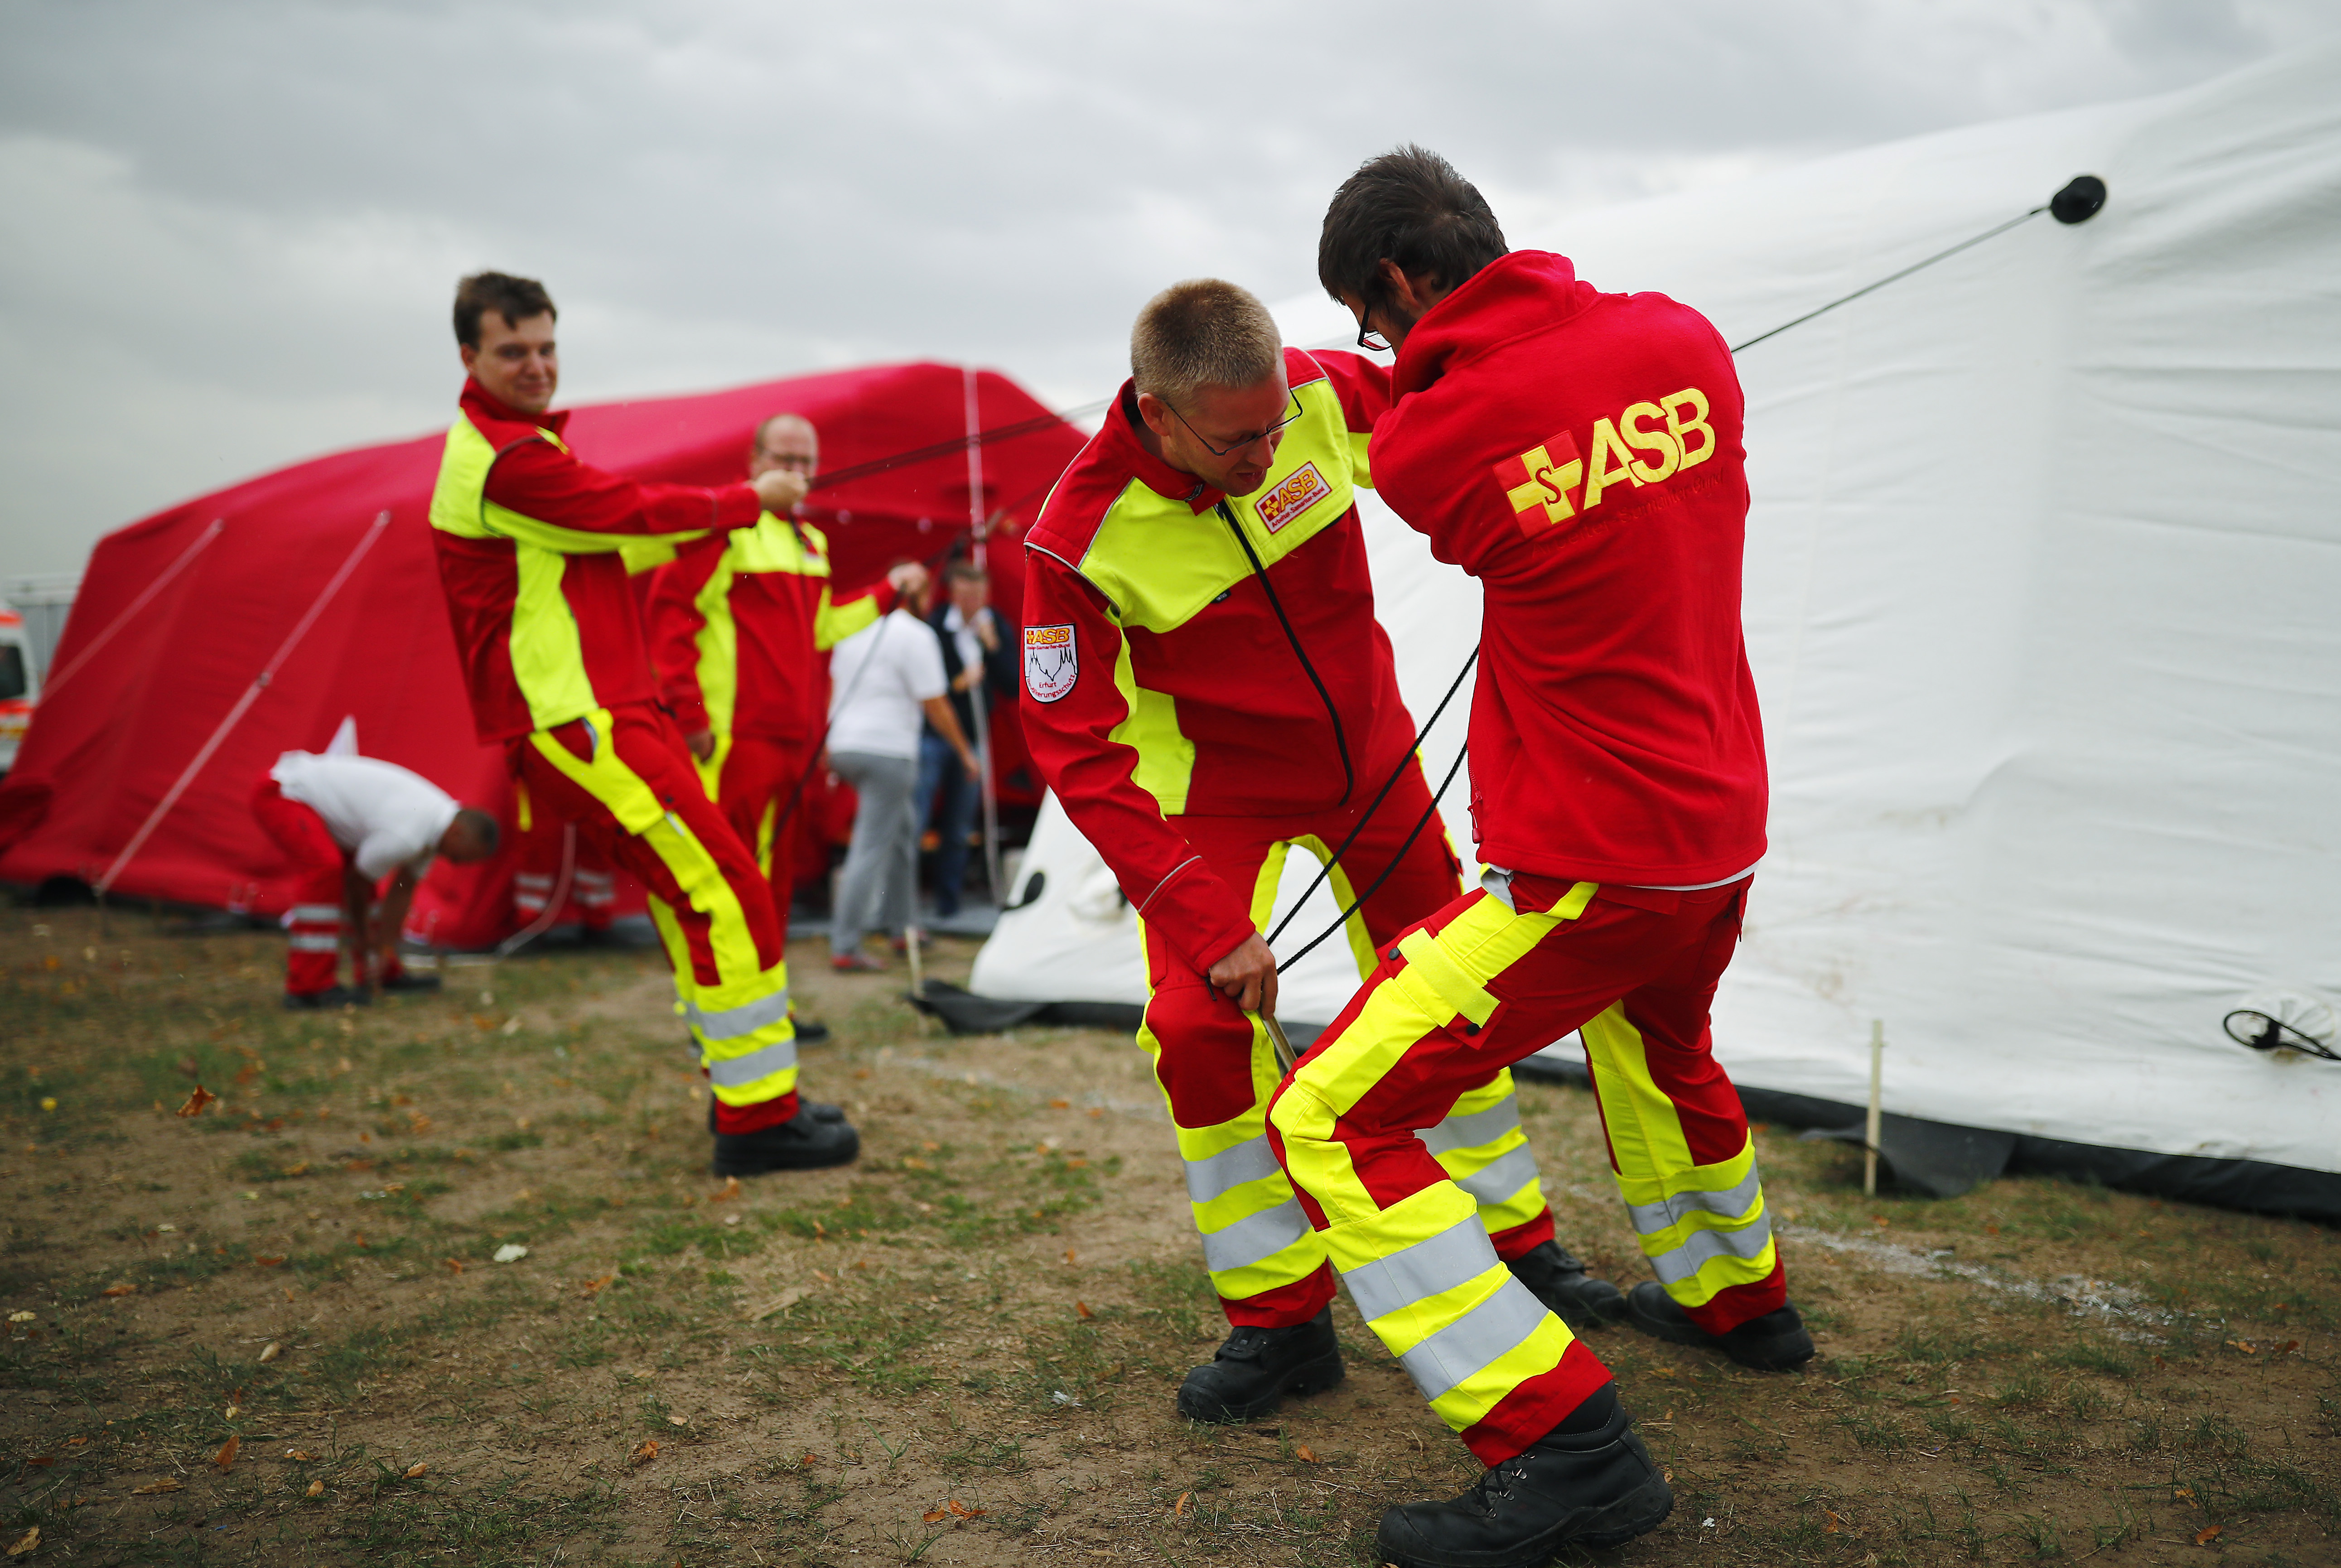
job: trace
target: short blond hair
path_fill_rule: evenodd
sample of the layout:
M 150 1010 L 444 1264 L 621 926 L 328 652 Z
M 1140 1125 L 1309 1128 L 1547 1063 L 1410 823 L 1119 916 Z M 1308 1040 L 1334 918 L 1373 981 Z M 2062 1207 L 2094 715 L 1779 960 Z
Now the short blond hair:
M 1281 366 L 1282 339 L 1273 318 L 1257 297 L 1239 285 L 1208 277 L 1177 283 L 1151 299 L 1138 315 L 1131 335 L 1131 368 L 1136 389 L 1177 404 L 1201 386 L 1251 387 L 1270 377 Z

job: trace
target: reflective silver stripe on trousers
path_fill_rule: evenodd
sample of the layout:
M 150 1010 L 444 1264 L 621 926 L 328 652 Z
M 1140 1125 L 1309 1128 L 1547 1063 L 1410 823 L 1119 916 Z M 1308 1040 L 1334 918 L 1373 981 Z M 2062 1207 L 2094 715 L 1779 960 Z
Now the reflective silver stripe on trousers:
M 1435 1400 L 1525 1341 L 1549 1315 L 1547 1309 L 1519 1280 L 1508 1276 L 1503 1285 L 1485 1302 L 1402 1355 L 1400 1359 L 1427 1400 Z
M 1360 1314 L 1370 1322 L 1475 1279 L 1498 1263 L 1485 1228 L 1475 1215 L 1429 1237 L 1343 1274 Z
M 1684 1216 L 1695 1213 L 1711 1213 L 1736 1221 L 1743 1217 L 1754 1204 L 1760 1192 L 1760 1174 L 1752 1164 L 1748 1174 L 1733 1187 L 1715 1192 L 1689 1191 L 1670 1195 L 1657 1204 L 1627 1204 L 1633 1227 L 1640 1234 L 1655 1234 L 1668 1230 Z
M 294 934 L 289 939 L 288 945 L 292 952 L 334 953 L 339 951 L 340 943 L 337 936 L 329 934 Z
M 739 1087 L 796 1065 L 798 1053 L 792 1038 L 734 1058 L 713 1060 L 706 1064 L 712 1083 L 723 1087 Z
M 1476 1172 L 1454 1180 L 1480 1204 L 1492 1205 L 1507 1200 L 1539 1175 L 1533 1153 L 1523 1144 Z
M 344 912 L 339 904 L 294 904 L 287 913 L 287 919 L 294 922 L 317 924 L 339 924 Z
M 1277 1174 L 1280 1169 L 1265 1134 L 1247 1140 L 1206 1159 L 1185 1162 L 1186 1183 L 1191 1203 L 1207 1203 L 1237 1186 Z
M 1217 1232 L 1206 1233 L 1201 1236 L 1208 1270 L 1216 1274 L 1255 1264 L 1291 1245 L 1310 1232 L 1310 1224 L 1297 1200 L 1289 1200 L 1275 1207 L 1246 1217 Z
M 1437 1125 L 1416 1134 L 1434 1155 L 1456 1148 L 1477 1146 L 1494 1142 L 1506 1133 L 1519 1126 L 1520 1121 L 1516 1099 L 1508 1095 L 1505 1100 L 1482 1111 L 1461 1116 L 1450 1116 Z
M 1760 1256 L 1772 1236 L 1768 1213 L 1742 1230 L 1703 1230 L 1695 1232 L 1680 1245 L 1646 1260 L 1661 1284 L 1671 1284 L 1695 1277 L 1699 1267 L 1714 1257 L 1728 1255 L 1751 1261 Z
M 784 1018 L 789 1011 L 788 993 L 784 990 L 772 995 L 727 1010 L 711 1012 L 702 1010 L 694 1004 L 686 1004 L 686 1017 L 702 1038 L 711 1043 L 750 1035 Z

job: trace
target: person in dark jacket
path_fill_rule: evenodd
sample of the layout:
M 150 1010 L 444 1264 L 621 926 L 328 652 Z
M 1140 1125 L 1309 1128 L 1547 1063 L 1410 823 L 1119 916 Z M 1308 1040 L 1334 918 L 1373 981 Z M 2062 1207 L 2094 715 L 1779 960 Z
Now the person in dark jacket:
M 977 704 L 990 704 L 995 693 L 1013 689 L 1016 668 L 1010 638 L 1002 636 L 996 614 L 988 604 L 989 581 L 984 568 L 962 558 L 945 571 L 948 596 L 926 617 L 940 641 L 951 704 L 961 734 L 971 741 L 987 734 L 976 723 Z M 965 768 L 951 744 L 930 724 L 923 726 L 914 802 L 921 823 L 932 823 L 940 840 L 935 873 L 935 904 L 937 915 L 948 919 L 961 908 L 970 836 L 981 799 L 981 781 Z

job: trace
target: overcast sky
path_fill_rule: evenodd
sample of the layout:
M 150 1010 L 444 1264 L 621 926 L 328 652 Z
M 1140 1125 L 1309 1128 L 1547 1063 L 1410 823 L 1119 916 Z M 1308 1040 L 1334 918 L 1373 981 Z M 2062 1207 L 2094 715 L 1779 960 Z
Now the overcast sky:
M 1313 288 L 1314 235 L 1330 190 L 1361 159 L 1405 139 L 1439 148 L 1481 185 L 1509 225 L 1733 177 L 1843 149 L 1990 118 L 2137 95 L 2197 82 L 2341 26 L 2341 0 L 1737 0 L 1475 5 L 772 4 L 771 0 L 461 0 L 307 5 L 243 0 L 0 0 L 0 575 L 79 568 L 98 534 L 159 508 L 293 459 L 443 426 L 459 378 L 446 316 L 453 279 L 485 265 L 542 276 L 561 304 L 565 403 L 712 387 L 853 363 L 931 356 L 1002 368 L 1055 404 L 1088 401 L 1117 384 L 1134 307 L 1172 278 L 1217 273 L 1275 300 Z

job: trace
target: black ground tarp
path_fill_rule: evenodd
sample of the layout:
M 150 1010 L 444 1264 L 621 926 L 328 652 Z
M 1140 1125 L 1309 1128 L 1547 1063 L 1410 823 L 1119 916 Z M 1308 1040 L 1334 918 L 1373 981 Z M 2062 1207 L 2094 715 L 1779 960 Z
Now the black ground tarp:
M 2005 1173 L 2043 1174 L 2184 1201 L 2341 1223 L 2341 1174 L 2247 1160 L 2176 1155 L 2069 1142 L 1886 1114 L 1881 1118 L 1879 1157 L 1890 1177 L 1903 1188 L 1938 1198 L 1957 1196 Z M 908 998 L 921 1011 L 941 1019 L 954 1034 L 993 1033 L 1028 1024 L 1135 1031 L 1143 1010 L 1135 1004 L 1002 1001 L 983 997 L 931 978 L 922 994 Z M 1863 1144 L 1865 1112 L 1856 1105 L 1743 1084 L 1739 1094 L 1750 1120 L 1807 1129 L 1804 1136 Z M 1519 1074 L 1589 1087 L 1589 1074 L 1582 1063 L 1538 1056 L 1515 1065 Z M 1288 1021 L 1284 1026 L 1296 1049 L 1305 1051 L 1323 1026 Z

